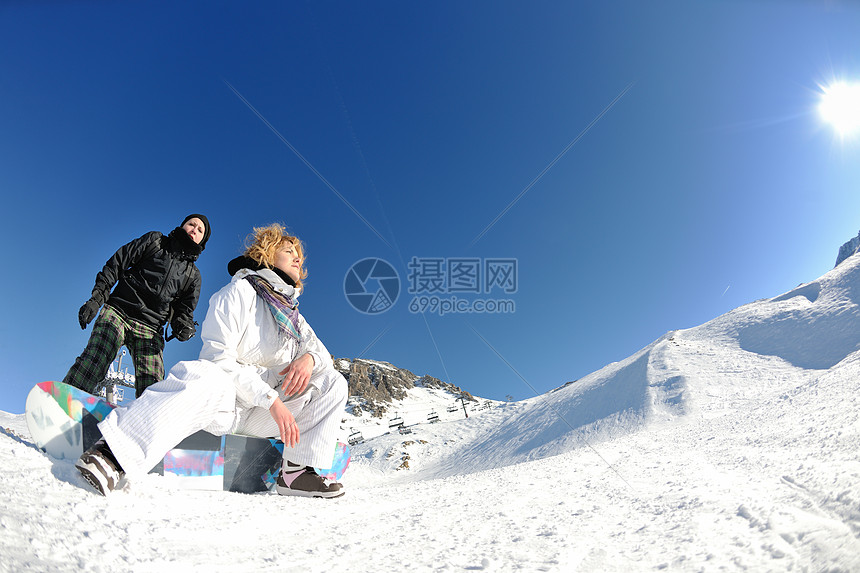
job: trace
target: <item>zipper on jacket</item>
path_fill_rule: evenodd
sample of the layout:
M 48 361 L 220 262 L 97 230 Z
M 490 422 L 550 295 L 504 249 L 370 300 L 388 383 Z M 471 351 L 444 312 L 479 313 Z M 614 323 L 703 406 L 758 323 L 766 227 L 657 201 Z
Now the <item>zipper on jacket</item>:
M 159 289 L 158 294 L 158 301 L 164 302 L 163 296 L 163 292 L 169 279 L 171 270 L 174 265 L 174 258 L 169 251 L 168 253 L 169 263 L 168 267 L 165 272 L 164 279 Z M 167 304 L 170 306 L 170 303 Z

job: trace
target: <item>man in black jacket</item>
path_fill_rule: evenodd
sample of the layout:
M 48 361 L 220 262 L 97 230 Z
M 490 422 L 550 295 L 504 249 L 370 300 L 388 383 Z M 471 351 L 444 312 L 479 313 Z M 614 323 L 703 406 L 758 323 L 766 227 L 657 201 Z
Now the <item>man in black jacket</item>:
M 193 313 L 199 298 L 201 283 L 200 273 L 194 263 L 204 248 L 211 233 L 208 219 L 200 214 L 190 214 L 167 237 L 155 230 L 121 247 L 107 262 L 97 276 L 91 297 L 79 310 L 79 320 L 82 330 L 98 315 L 87 346 L 64 377 L 64 382 L 91 393 L 95 392 L 103 381 L 120 347 L 126 345 L 134 362 L 136 396 L 140 396 L 147 387 L 161 380 L 164 375 L 163 357 L 164 337 L 163 327 L 169 322 L 174 336 L 181 341 L 189 340 L 196 332 Z

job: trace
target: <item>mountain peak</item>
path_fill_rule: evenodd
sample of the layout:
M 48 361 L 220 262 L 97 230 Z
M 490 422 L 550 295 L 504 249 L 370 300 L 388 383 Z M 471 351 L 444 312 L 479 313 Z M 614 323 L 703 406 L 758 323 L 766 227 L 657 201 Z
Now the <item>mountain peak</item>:
M 369 412 L 373 418 L 381 418 L 400 402 L 407 398 L 410 391 L 417 387 L 440 390 L 449 393 L 452 398 L 462 396 L 469 401 L 476 401 L 471 394 L 454 385 L 428 375 L 419 376 L 406 369 L 397 367 L 388 362 L 359 358 L 354 359 L 340 358 L 334 360 L 334 366 L 348 381 L 350 399 L 347 408 L 353 415 L 360 416 L 364 412 Z
M 846 259 L 859 251 L 860 251 L 860 231 L 857 236 L 853 238 L 841 246 L 839 250 L 835 266 L 839 265 Z

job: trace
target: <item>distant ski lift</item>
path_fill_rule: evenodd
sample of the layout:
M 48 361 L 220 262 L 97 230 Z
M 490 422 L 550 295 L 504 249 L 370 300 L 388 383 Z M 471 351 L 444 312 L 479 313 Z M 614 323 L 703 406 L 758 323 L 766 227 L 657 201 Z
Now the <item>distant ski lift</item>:
M 459 410 L 459 406 L 455 405 L 452 405 L 447 408 L 447 412 L 452 413 L 456 412 Z
M 402 418 L 398 415 L 396 417 L 389 420 L 389 427 L 390 429 L 399 428 L 403 426 L 404 422 Z
M 435 423 L 439 421 L 439 417 L 437 413 L 435 411 L 431 411 L 431 412 L 428 416 L 428 422 L 431 423 Z
M 412 429 L 408 427 L 402 425 L 398 427 L 398 432 L 401 434 L 410 434 L 412 433 Z
M 348 440 L 348 445 L 353 446 L 364 442 L 363 434 L 359 431 L 354 431 L 349 435 Z

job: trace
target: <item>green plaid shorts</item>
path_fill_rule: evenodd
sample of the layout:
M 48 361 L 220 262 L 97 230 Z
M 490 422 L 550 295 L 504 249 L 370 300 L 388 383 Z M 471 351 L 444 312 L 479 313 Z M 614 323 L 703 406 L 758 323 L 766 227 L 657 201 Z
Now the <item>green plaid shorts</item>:
M 140 396 L 146 388 L 163 379 L 164 375 L 163 355 L 164 339 L 159 329 L 129 318 L 116 309 L 108 305 L 104 305 L 95 323 L 87 346 L 62 381 L 90 393 L 95 393 L 100 389 L 109 369 L 121 346 L 126 345 L 131 355 L 134 367 L 136 397 Z

